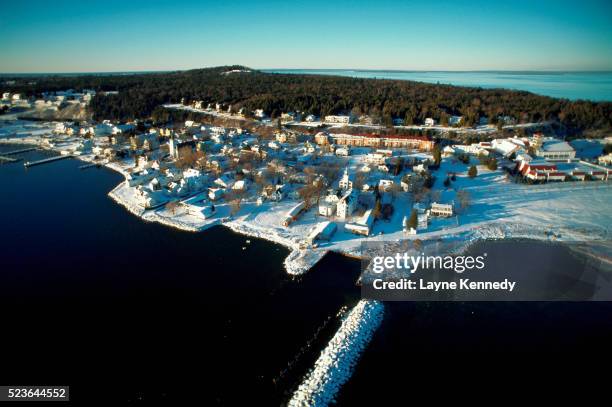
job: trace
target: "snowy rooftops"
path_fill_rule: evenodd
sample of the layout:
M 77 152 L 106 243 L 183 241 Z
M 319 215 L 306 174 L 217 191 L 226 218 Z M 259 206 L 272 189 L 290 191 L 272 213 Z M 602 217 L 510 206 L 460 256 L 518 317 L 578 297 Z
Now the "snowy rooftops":
M 544 143 L 540 148 L 540 150 L 548 152 L 571 152 L 575 149 L 568 143 L 564 141 L 556 140 L 551 140 Z

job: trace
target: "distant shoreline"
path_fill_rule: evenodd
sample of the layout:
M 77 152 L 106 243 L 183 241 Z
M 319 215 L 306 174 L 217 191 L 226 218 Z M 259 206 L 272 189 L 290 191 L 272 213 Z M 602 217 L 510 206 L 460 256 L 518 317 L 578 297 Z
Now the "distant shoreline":
M 415 70 L 393 69 L 362 69 L 348 68 L 344 69 L 338 68 L 263 68 L 259 71 L 270 73 L 285 72 L 293 71 L 302 72 L 312 71 L 319 72 L 327 71 L 332 72 L 347 72 L 345 71 L 382 73 L 386 72 L 401 73 L 455 73 L 459 74 L 464 73 L 496 73 L 516 75 L 549 75 L 578 74 L 612 74 L 612 70 L 524 70 Z
M 612 70 L 516 70 L 512 69 L 506 70 L 493 70 L 489 69 L 477 70 L 456 70 L 434 69 L 425 70 L 419 69 L 382 69 L 348 68 L 271 68 L 252 68 L 262 72 L 271 73 L 295 71 L 313 71 L 320 72 L 324 71 L 335 72 L 349 71 L 360 72 L 383 72 L 406 73 L 498 73 L 516 75 L 537 75 L 590 74 L 612 74 Z M 50 72 L 0 72 L 0 77 L 26 77 L 49 76 L 67 76 L 98 75 L 103 76 L 126 75 L 136 74 L 182 72 L 200 68 L 189 68 L 187 69 L 150 70 L 116 71 Z

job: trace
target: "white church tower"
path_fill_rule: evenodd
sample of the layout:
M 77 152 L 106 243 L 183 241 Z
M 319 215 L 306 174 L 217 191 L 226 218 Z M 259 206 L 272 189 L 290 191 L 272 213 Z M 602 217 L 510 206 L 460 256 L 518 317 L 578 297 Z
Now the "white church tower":
M 348 171 L 348 167 L 346 167 L 343 176 L 339 182 L 339 185 L 340 189 L 347 191 L 353 188 L 353 185 L 352 176 L 350 176 Z

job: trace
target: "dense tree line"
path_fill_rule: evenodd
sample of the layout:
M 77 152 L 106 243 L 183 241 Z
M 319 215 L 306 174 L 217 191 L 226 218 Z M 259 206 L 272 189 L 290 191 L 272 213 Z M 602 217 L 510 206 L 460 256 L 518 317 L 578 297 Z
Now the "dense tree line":
M 5 90 L 23 92 L 29 95 L 37 95 L 44 91 L 75 89 L 93 89 L 97 91 L 120 91 L 115 95 L 97 95 L 90 104 L 95 118 L 123 120 L 151 117 L 156 108 L 163 103 L 179 103 L 183 98 L 187 102 L 202 100 L 207 103 L 219 102 L 236 110 L 244 106 L 248 113 L 259 107 L 274 119 L 285 111 L 299 111 L 320 116 L 337 113 L 367 114 L 383 123 L 389 123 L 392 118 L 402 118 L 408 124 L 422 124 L 427 117 L 431 117 L 446 125 L 451 114 L 464 116 L 464 124 L 475 125 L 482 116 L 495 124 L 500 116 L 514 117 L 518 123 L 552 121 L 568 134 L 580 133 L 586 130 L 607 130 L 612 128 L 612 103 L 606 102 L 572 101 L 536 95 L 528 92 L 499 89 L 486 89 L 395 80 L 367 79 L 332 76 L 264 73 L 257 71 L 223 74 L 232 69 L 245 69 L 238 66 L 231 66 L 175 72 L 115 75 L 54 76 L 9 78 L 16 82 Z

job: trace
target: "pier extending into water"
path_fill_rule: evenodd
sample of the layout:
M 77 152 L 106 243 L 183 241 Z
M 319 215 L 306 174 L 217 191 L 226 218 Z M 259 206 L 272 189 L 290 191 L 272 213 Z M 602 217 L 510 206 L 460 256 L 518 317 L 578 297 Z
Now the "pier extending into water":
M 323 351 L 313 367 L 305 377 L 304 381 L 299 386 L 288 403 L 288 407 L 302 407 L 327 406 L 334 401 L 342 385 L 347 382 L 361 354 L 369 343 L 374 333 L 382 322 L 384 311 L 383 303 L 372 300 L 360 300 L 356 306 L 346 315 L 339 329 Z
M 15 155 L 32 151 L 37 150 L 36 146 L 23 149 L 17 150 L 2 153 L 2 155 L 0 155 L 0 164 L 3 163 L 13 163 L 18 162 L 22 160 L 22 158 L 14 158 L 9 156 L 14 155 Z
M 29 167 L 39 165 L 46 163 L 64 159 L 73 157 L 71 156 L 73 155 L 58 155 L 60 156 L 55 156 L 40 160 L 31 162 L 29 161 L 24 163 L 24 167 Z
M 18 159 L 4 156 L 0 156 L 0 163 L 4 163 L 4 162 L 8 163 L 12 163 L 20 161 L 22 159 Z
M 95 163 L 90 163 L 82 165 L 78 167 L 81 171 L 82 170 L 89 168 L 95 167 L 99 167 L 103 164 L 94 162 Z
M 38 149 L 35 147 L 31 147 L 29 148 L 22 149 L 20 150 L 16 150 L 8 152 L 3 153 L 2 152 L 3 156 L 7 156 L 11 155 L 24 153 L 36 150 Z

